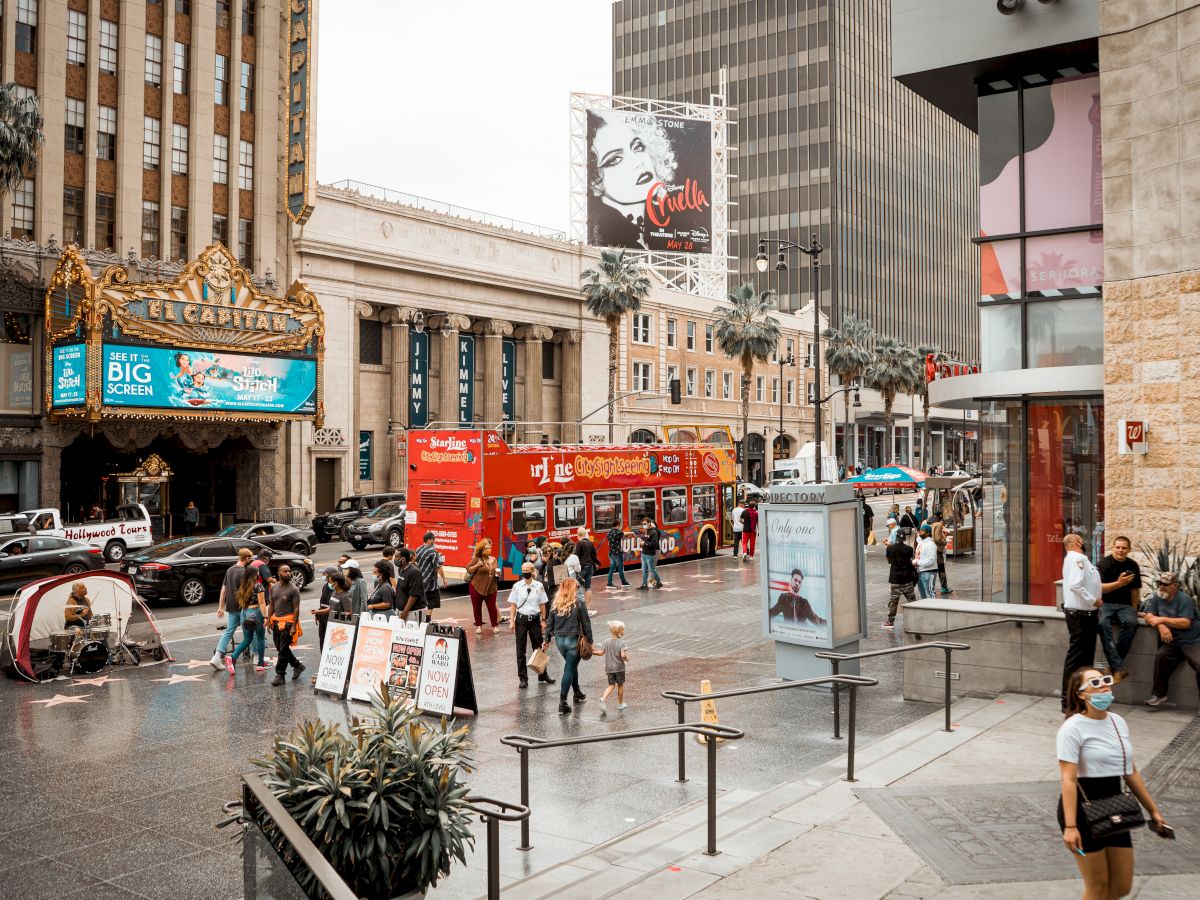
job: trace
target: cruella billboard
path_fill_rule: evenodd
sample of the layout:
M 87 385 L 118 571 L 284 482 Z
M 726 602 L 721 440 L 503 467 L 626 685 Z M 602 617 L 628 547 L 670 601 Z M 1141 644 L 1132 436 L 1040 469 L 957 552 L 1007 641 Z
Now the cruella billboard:
M 586 114 L 587 134 L 587 242 L 590 246 L 701 254 L 712 253 L 712 121 L 674 117 L 633 110 L 588 109 Z

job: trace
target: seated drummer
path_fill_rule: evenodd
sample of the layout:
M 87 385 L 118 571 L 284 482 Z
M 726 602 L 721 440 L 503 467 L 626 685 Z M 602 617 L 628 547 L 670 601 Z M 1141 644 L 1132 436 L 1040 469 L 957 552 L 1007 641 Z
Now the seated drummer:
M 77 582 L 73 587 L 65 605 L 65 624 L 67 628 L 84 627 L 89 623 L 93 615 L 93 611 L 91 601 L 87 594 L 87 587 L 83 582 Z

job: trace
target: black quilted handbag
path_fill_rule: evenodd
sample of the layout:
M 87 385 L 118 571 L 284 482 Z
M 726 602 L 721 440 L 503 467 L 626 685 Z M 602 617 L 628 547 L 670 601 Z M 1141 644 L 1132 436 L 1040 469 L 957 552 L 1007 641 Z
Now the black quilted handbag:
M 1134 795 L 1129 792 L 1122 777 L 1122 789 L 1120 793 L 1092 801 L 1088 799 L 1081 785 L 1079 790 L 1083 800 L 1083 814 L 1092 838 L 1100 840 L 1146 826 L 1146 820 L 1140 804 Z M 1115 722 L 1110 719 L 1121 746 L 1123 759 L 1123 773 L 1127 768 L 1123 741 Z

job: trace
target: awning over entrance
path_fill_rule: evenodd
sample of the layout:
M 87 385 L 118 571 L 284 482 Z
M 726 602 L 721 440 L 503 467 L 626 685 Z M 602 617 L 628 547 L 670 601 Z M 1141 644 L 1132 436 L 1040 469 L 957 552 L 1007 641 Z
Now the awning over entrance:
M 223 245 L 215 243 L 189 264 L 174 281 L 129 283 L 126 268 L 114 264 L 95 277 L 81 254 L 72 246 L 64 251 L 45 296 L 47 341 L 45 404 L 52 418 L 78 416 L 93 422 L 114 418 L 173 419 L 208 418 L 241 421 L 313 420 L 318 427 L 323 423 L 324 313 L 313 294 L 297 280 L 283 298 L 261 294 L 249 274 Z

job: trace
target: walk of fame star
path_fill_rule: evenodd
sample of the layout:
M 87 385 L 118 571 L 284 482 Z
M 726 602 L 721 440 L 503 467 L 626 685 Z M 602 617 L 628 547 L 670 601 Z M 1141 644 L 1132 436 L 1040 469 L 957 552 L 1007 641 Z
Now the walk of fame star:
M 76 678 L 71 683 L 76 686 L 82 685 L 95 686 L 103 686 L 112 681 L 120 681 L 124 679 L 114 679 L 110 676 L 99 676 L 94 678 L 84 679 Z
M 189 671 L 198 668 L 210 667 L 210 663 L 209 660 L 199 660 L 193 659 L 186 662 L 179 662 L 172 664 L 172 667 L 186 667 Z
M 57 694 L 53 697 L 48 699 L 29 701 L 32 703 L 44 704 L 45 708 L 49 708 L 57 705 L 75 703 L 83 703 L 87 702 L 85 698 L 90 697 L 90 694 L 78 695 L 67 695 Z
M 172 673 L 168 678 L 151 679 L 157 682 L 164 682 L 172 685 L 180 683 L 197 682 L 206 680 L 206 676 L 202 674 L 194 675 L 185 675 L 176 673 Z

